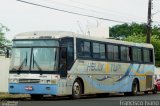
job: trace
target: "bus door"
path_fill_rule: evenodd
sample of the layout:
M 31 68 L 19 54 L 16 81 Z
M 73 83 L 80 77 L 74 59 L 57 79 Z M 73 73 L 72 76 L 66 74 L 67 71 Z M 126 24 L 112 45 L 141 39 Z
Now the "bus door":
M 59 62 L 59 72 L 61 77 L 67 77 L 67 48 L 63 47 L 60 48 Z

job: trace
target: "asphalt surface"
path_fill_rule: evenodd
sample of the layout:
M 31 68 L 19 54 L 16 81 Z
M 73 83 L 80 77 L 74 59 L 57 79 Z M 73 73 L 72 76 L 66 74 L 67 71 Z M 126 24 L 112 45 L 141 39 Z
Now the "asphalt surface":
M 44 97 L 43 99 L 39 100 L 32 100 L 29 98 L 25 98 L 7 99 L 1 99 L 1 101 L 0 105 L 3 106 L 160 106 L 160 93 L 156 94 L 151 94 L 151 93 L 146 95 L 144 94 L 138 94 L 138 96 L 123 96 L 123 94 L 110 95 L 108 96 L 98 97 L 95 95 L 93 95 L 83 96 L 81 99 L 73 100 L 68 97 Z

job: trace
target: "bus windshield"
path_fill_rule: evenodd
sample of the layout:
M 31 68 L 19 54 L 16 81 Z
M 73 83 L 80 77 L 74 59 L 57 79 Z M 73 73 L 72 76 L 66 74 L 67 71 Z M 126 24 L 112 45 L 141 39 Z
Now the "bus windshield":
M 58 62 L 57 58 L 58 60 L 57 51 L 58 53 L 57 48 L 33 48 L 33 53 L 32 55 L 33 59 L 32 57 L 33 61 L 31 66 L 31 70 L 47 71 L 54 71 L 56 70 L 57 72 L 58 66 Z
M 20 47 L 13 47 L 12 52 L 11 63 L 10 67 L 10 71 L 20 71 L 18 72 L 25 71 L 31 71 L 29 72 L 38 71 L 57 71 L 58 69 L 58 47 L 50 46 L 33 46 L 35 45 L 28 47 L 27 46 L 25 47 L 26 46 Z
M 57 71 L 58 65 L 57 51 L 58 52 L 57 48 L 33 48 L 32 53 L 31 52 L 31 48 L 13 48 L 12 52 L 11 65 L 10 69 L 14 71 L 15 70 L 19 71 L 24 70 L 26 71 L 30 69 L 30 65 L 31 67 L 31 71 Z

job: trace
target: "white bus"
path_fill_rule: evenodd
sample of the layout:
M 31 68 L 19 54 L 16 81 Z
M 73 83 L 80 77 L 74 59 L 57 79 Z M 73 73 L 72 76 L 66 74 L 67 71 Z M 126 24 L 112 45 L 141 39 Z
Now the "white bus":
M 156 92 L 153 82 L 154 82 L 154 50 L 152 44 L 139 43 L 135 43 L 103 38 L 97 38 L 89 36 L 77 35 L 75 33 L 69 32 L 60 31 L 54 32 L 41 31 L 37 32 L 32 32 L 22 33 L 16 36 L 13 40 L 12 54 L 11 61 L 9 77 L 9 93 L 14 94 L 30 94 L 33 99 L 39 99 L 45 95 L 72 95 L 73 98 L 80 98 L 81 95 L 88 94 L 115 93 L 123 93 L 126 95 L 135 95 L 139 92 L 143 92 L 147 93 L 149 91 Z

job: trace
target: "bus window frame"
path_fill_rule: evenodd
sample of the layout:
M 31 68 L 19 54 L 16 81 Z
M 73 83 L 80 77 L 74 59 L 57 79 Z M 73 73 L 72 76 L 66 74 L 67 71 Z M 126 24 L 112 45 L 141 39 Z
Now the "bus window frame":
M 78 40 L 87 41 L 91 43 L 90 47 L 91 51 L 90 53 L 91 57 L 87 58 L 82 56 L 78 56 L 78 54 L 75 55 L 77 55 L 77 59 L 93 60 L 96 61 L 113 62 L 126 63 L 131 63 L 131 64 L 135 63 L 140 64 L 154 64 L 154 57 L 153 50 L 155 49 L 151 48 L 143 47 L 132 45 L 119 44 L 110 42 L 104 42 L 92 40 L 85 39 L 79 38 L 75 39 Z M 152 54 L 153 54 L 152 58 L 153 62 L 144 62 L 143 57 L 144 59 L 144 55 L 143 52 L 140 53 L 142 53 L 141 55 L 143 56 L 141 57 L 142 59 L 141 63 L 140 61 L 133 61 L 133 53 L 129 54 L 130 58 L 130 60 L 126 60 L 126 61 L 121 59 L 121 51 L 120 51 L 122 46 L 127 47 L 129 51 L 131 48 L 131 52 L 132 52 L 134 47 L 136 48 L 140 48 L 141 50 L 142 51 L 143 51 L 143 49 L 147 49 L 152 50 Z M 105 59 L 95 58 L 91 55 L 93 55 L 93 43 L 105 44 Z M 109 59 L 108 58 L 108 52 L 107 45 L 119 46 L 118 47 L 119 51 L 118 49 L 119 55 L 119 60 Z M 78 43 L 76 43 L 76 47 L 78 47 L 78 45 L 77 45 Z

